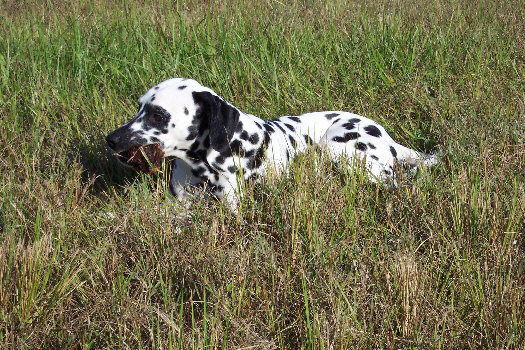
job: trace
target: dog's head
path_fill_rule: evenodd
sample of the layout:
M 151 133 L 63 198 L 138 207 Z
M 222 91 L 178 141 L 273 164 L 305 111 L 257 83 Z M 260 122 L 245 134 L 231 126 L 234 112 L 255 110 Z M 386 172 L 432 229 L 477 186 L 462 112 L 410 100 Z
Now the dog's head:
M 183 159 L 186 153 L 198 140 L 202 140 L 204 144 L 208 144 L 213 149 L 219 151 L 228 146 L 239 120 L 239 111 L 220 98 L 211 90 L 190 79 L 174 78 L 163 82 L 148 90 L 139 100 L 139 109 L 134 118 L 114 131 L 105 138 L 109 147 L 123 162 L 133 166 L 130 160 L 130 151 L 145 145 L 156 144 L 164 157 L 174 156 Z

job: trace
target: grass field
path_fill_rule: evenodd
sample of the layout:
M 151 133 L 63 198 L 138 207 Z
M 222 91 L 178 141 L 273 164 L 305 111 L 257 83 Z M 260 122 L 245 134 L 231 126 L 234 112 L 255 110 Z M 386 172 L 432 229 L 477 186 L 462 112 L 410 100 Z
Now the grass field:
M 0 186 L 0 349 L 210 348 L 282 349 L 401 349 L 524 349 L 525 339 L 525 3 L 521 0 L 502 1 L 393 0 L 364 3 L 360 1 L 172 1 L 30 0 L 0 2 Z M 442 153 L 441 163 L 389 192 L 365 181 L 362 172 L 343 171 L 321 161 L 317 172 L 309 154 L 297 159 L 287 177 L 270 178 L 257 188 L 248 188 L 238 218 L 221 204 L 197 199 L 184 220 L 176 219 L 181 207 L 167 195 L 167 172 L 151 177 L 122 168 L 106 151 L 103 137 L 134 114 L 138 97 L 151 85 L 173 76 L 190 77 L 200 81 L 243 110 L 267 118 L 319 110 L 347 110 L 375 119 L 398 141 L 420 151 Z

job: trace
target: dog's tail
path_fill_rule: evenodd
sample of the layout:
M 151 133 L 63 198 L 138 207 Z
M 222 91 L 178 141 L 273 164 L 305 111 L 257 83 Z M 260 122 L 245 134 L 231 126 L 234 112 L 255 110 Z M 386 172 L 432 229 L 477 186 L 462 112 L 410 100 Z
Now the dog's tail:
M 416 151 L 398 144 L 396 144 L 394 150 L 391 150 L 395 157 L 404 165 L 410 168 L 425 167 L 429 167 L 435 165 L 439 162 L 440 156 L 439 154 L 428 154 L 421 152 Z

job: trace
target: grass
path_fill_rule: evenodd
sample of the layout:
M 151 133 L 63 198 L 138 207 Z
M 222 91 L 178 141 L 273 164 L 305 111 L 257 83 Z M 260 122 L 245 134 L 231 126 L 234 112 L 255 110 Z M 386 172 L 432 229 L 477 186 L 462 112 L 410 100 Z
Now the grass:
M 415 349 L 422 348 L 521 348 L 525 342 L 525 104 L 524 7 L 522 1 L 338 1 L 176 1 L 0 1 L 0 174 L 0 348 L 157 348 L 349 348 Z M 349 110 L 372 118 L 383 124 L 396 140 L 424 152 L 442 152 L 442 162 L 433 170 L 405 180 L 399 188 L 389 193 L 365 181 L 362 172 L 336 168 L 307 154 L 294 163 L 288 177 L 270 178 L 256 188 L 248 188 L 240 210 L 242 221 L 222 205 L 197 198 L 187 215 L 177 216 L 181 209 L 167 194 L 167 171 L 153 178 L 123 169 L 106 153 L 103 136 L 134 115 L 137 98 L 151 85 L 174 75 L 195 78 L 244 110 L 266 118 L 318 110 Z

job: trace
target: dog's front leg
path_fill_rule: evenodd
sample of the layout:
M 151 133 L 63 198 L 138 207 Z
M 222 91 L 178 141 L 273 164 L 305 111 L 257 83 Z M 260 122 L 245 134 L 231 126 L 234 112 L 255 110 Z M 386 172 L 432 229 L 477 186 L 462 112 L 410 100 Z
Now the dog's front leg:
M 179 159 L 175 159 L 173 162 L 173 166 L 171 175 L 169 188 L 172 195 L 175 196 L 187 209 L 191 204 L 191 198 L 195 188 L 201 181 L 201 179 L 193 175 L 191 171 L 192 169 L 187 163 Z
M 237 184 L 234 179 L 234 181 L 225 181 L 220 184 L 224 187 L 221 192 L 217 197 L 223 200 L 233 213 L 238 214 L 238 211 L 241 199 L 240 190 L 237 186 Z

